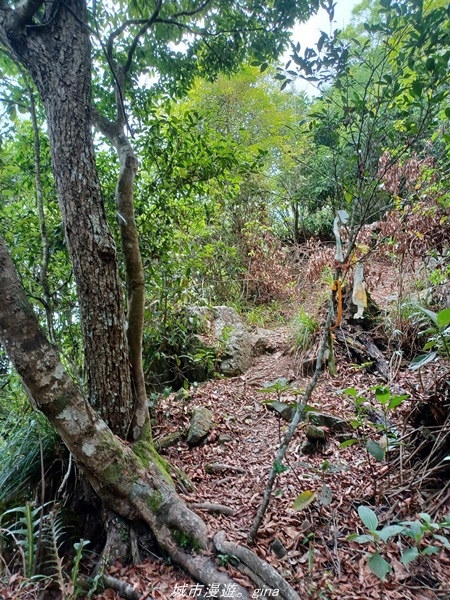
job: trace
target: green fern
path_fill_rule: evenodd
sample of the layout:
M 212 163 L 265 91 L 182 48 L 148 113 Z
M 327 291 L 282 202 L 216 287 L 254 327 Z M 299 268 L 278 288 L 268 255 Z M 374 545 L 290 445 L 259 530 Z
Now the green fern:
M 8 537 L 14 542 L 22 557 L 23 565 L 23 573 L 26 578 L 32 578 L 35 574 L 35 559 L 38 546 L 38 540 L 40 525 L 40 519 L 43 518 L 42 513 L 42 508 L 38 507 L 33 509 L 31 503 L 26 503 L 25 505 L 13 508 L 4 512 L 0 518 L 0 528 L 4 537 Z M 10 520 L 11 515 L 16 515 L 16 519 L 9 526 L 1 527 L 2 523 Z
M 0 421 L 0 511 L 4 510 L 13 504 L 19 504 L 31 497 L 35 490 L 41 478 L 40 443 L 41 439 L 44 461 L 47 465 L 55 459 L 58 442 L 58 437 L 54 430 L 43 417 L 34 413 L 22 414 L 12 411 L 6 420 Z

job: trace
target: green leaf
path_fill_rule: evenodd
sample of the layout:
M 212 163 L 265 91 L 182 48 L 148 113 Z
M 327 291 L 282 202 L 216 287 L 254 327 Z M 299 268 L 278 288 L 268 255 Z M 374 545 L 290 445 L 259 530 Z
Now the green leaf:
M 348 536 L 347 535 L 347 540 L 350 541 L 354 541 L 360 543 L 364 543 L 373 542 L 375 541 L 375 537 L 373 535 L 369 534 L 360 535 L 356 534 L 352 534 Z
M 443 329 L 447 327 L 450 323 L 450 308 L 446 308 L 438 313 L 437 316 L 437 321 L 439 326 Z
M 385 456 L 385 450 L 381 447 L 379 443 L 374 441 L 375 440 L 368 440 L 366 444 L 366 449 L 369 454 L 374 457 L 377 461 L 381 462 L 384 460 Z
M 383 581 L 388 573 L 392 571 L 392 567 L 379 553 L 375 553 L 370 557 L 368 561 L 368 565 L 370 569 L 379 579 Z
M 373 510 L 366 506 L 362 505 L 358 507 L 358 513 L 361 520 L 366 527 L 372 532 L 376 531 L 378 524 L 378 519 L 376 515 Z
M 422 552 L 423 555 L 431 555 L 440 552 L 441 548 L 440 548 L 436 546 L 427 546 Z
M 354 438 L 347 440 L 339 444 L 339 448 L 343 448 L 348 447 L 357 443 L 358 443 L 358 440 Z
M 418 305 L 417 310 L 428 317 L 431 322 L 437 326 L 438 326 L 437 315 L 435 312 L 425 308 L 419 306 Z
M 432 352 L 430 353 L 416 356 L 411 362 L 408 368 L 409 370 L 414 371 L 419 369 L 429 363 L 433 361 L 437 357 L 437 352 Z
M 403 401 L 407 399 L 409 397 L 408 393 L 403 395 L 398 395 L 392 396 L 390 400 L 389 399 L 388 407 L 389 409 L 393 409 L 400 405 Z
M 274 472 L 277 474 L 281 474 L 289 470 L 289 467 L 284 465 L 278 461 L 275 461 L 274 464 Z
M 419 550 L 415 547 L 410 547 L 402 554 L 400 562 L 403 564 L 407 564 L 412 561 L 416 559 L 419 555 Z
M 445 536 L 437 534 L 435 534 L 434 533 L 433 538 L 442 543 L 445 548 L 450 549 L 450 544 L 449 540 Z
M 429 525 L 431 522 L 431 517 L 428 513 L 422 512 L 417 514 L 419 515 L 419 517 L 426 523 Z
M 297 511 L 303 510 L 305 508 L 315 500 L 316 494 L 310 490 L 306 490 L 299 495 L 295 500 L 293 504 L 292 508 Z
M 261 65 L 260 70 L 261 73 L 265 71 L 268 67 L 268 63 L 266 62 Z
M 375 394 L 378 401 L 383 405 L 387 403 L 390 397 L 390 391 L 388 387 L 384 386 L 377 386 L 375 389 Z
M 357 388 L 351 387 L 344 389 L 341 393 L 351 396 L 355 397 L 358 393 L 356 389 Z
M 412 90 L 414 95 L 418 97 L 421 96 L 423 89 L 423 85 L 419 80 L 415 80 L 412 84 Z
M 426 61 L 426 69 L 431 72 L 432 71 L 435 69 L 435 60 L 433 57 L 429 57 Z
M 450 107 L 446 107 L 448 108 L 445 108 L 445 114 L 447 118 L 450 118 Z
M 385 527 L 381 530 L 377 532 L 380 538 L 385 542 L 387 542 L 389 538 L 399 534 L 399 533 L 403 532 L 404 528 L 403 526 L 399 525 L 390 525 Z

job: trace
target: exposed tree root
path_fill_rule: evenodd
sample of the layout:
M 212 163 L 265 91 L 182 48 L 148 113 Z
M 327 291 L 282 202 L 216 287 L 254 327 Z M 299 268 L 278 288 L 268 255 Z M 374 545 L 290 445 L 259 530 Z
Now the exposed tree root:
M 103 583 L 106 588 L 110 588 L 117 592 L 121 597 L 127 600 L 138 600 L 142 597 L 140 593 L 135 590 L 131 585 L 109 575 L 103 575 L 102 579 Z
M 225 541 L 225 532 L 221 531 L 214 536 L 214 544 L 218 552 L 238 559 L 240 561 L 235 566 L 243 573 L 252 579 L 259 589 L 279 590 L 279 597 L 285 600 L 300 600 L 300 596 L 295 591 L 279 573 L 270 565 L 266 562 L 262 560 L 252 551 L 240 545 Z
M 102 513 L 103 522 L 107 537 L 105 545 L 102 552 L 102 557 L 100 563 L 103 565 L 111 565 L 116 559 L 127 560 L 130 554 L 129 525 L 119 514 L 107 508 L 103 508 Z
M 246 590 L 217 568 L 209 553 L 210 548 L 207 525 L 202 519 L 190 510 L 176 492 L 174 484 L 167 471 L 167 463 L 157 455 L 149 437 L 143 437 L 131 447 L 116 436 L 90 405 L 64 369 L 54 346 L 50 345 L 40 330 L 36 316 L 28 304 L 25 293 L 3 241 L 0 239 L 0 328 L 2 342 L 35 404 L 53 424 L 76 461 L 79 468 L 90 483 L 104 505 L 128 520 L 143 520 L 151 530 L 161 549 L 167 553 L 196 580 L 206 585 L 218 584 L 222 586 L 221 594 L 225 597 L 225 586 L 232 586 L 242 600 L 250 598 Z

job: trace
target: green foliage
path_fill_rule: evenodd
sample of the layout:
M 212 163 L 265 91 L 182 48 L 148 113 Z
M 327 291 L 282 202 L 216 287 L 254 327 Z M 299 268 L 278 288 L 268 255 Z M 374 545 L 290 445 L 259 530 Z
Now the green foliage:
M 348 388 L 340 392 L 353 398 L 357 415 L 350 422 L 351 426 L 356 430 L 357 436 L 345 441 L 340 444 L 340 448 L 345 448 L 362 441 L 365 445 L 375 496 L 377 496 L 379 487 L 378 475 L 372 463 L 372 457 L 378 462 L 382 462 L 386 459 L 389 460 L 389 453 L 397 444 L 397 436 L 395 431 L 389 423 L 388 418 L 389 413 L 401 405 L 409 396 L 392 394 L 390 390 L 387 386 L 375 386 L 370 389 L 374 392 L 375 398 L 382 411 L 382 417 L 381 422 L 373 423 L 368 416 L 368 412 L 370 415 L 370 407 L 369 400 L 364 396 L 359 395 L 355 388 Z M 367 426 L 382 434 L 382 436 L 378 442 L 367 435 L 366 430 Z
M 411 363 L 409 367 L 413 371 L 418 369 L 435 359 L 438 353 L 450 359 L 450 308 L 443 309 L 437 313 L 429 309 L 416 305 L 410 317 L 420 328 L 418 335 L 426 338 L 427 340 L 422 350 L 435 350 L 427 354 L 417 356 Z
M 41 580 L 52 581 L 57 584 L 64 600 L 75 600 L 84 593 L 79 584 L 80 563 L 83 554 L 83 550 L 90 541 L 82 540 L 74 544 L 75 555 L 70 575 L 66 572 L 65 557 L 62 549 L 68 538 L 67 528 L 64 522 L 62 509 L 51 502 L 35 507 L 28 501 L 24 506 L 17 506 L 4 512 L 0 517 L 0 558 L 6 562 L 16 551 L 21 558 L 22 566 L 22 573 L 27 583 Z
M 368 533 L 362 535 L 355 533 L 348 536 L 347 540 L 362 544 L 370 543 L 376 550 L 368 554 L 368 565 L 370 569 L 382 582 L 392 570 L 392 566 L 384 557 L 386 545 L 391 538 L 401 535 L 407 539 L 412 538 L 415 545 L 402 550 L 400 560 L 404 565 L 420 557 L 440 552 L 442 548 L 450 549 L 450 542 L 447 536 L 441 533 L 450 533 L 450 521 L 448 516 L 438 523 L 433 522 L 427 513 L 420 513 L 419 518 L 414 521 L 406 521 L 399 524 L 388 525 L 378 529 L 378 519 L 375 512 L 367 506 L 358 506 L 358 514 Z M 436 547 L 436 543 L 441 544 Z
M 276 380 L 269 382 L 264 383 L 263 388 L 259 389 L 258 392 L 266 394 L 275 394 L 278 402 L 280 402 L 283 394 L 288 393 L 292 395 L 298 395 L 304 392 L 303 390 L 295 387 L 292 383 L 288 382 L 287 379 L 282 377 Z M 269 400 L 264 403 L 270 403 L 273 401 Z
M 317 332 L 319 327 L 318 321 L 310 315 L 301 307 L 291 321 L 290 325 L 296 349 L 303 351 L 309 350 L 314 340 L 314 336 Z
M 58 451 L 59 439 L 53 427 L 39 414 L 26 408 L 15 408 L 11 406 L 10 412 L 4 420 L 0 420 L 0 509 L 4 510 L 13 503 L 28 499 L 33 496 L 42 476 L 41 467 L 41 446 L 44 459 L 44 468 L 48 468 L 54 460 Z
M 42 515 L 42 507 L 32 508 L 31 502 L 25 505 L 16 507 L 4 512 L 0 518 L 0 532 L 3 538 L 5 536 L 12 539 L 21 555 L 23 572 L 26 578 L 31 578 L 35 573 L 35 560 L 38 543 L 39 531 Z M 12 515 L 16 515 L 16 519 L 8 526 L 5 525 Z
M 282 305 L 279 300 L 274 300 L 266 304 L 259 304 L 255 306 L 250 305 L 242 307 L 235 304 L 234 308 L 240 312 L 242 316 L 250 326 L 259 327 L 271 327 L 275 325 L 284 324 L 286 319 Z
M 448 93 L 448 70 L 445 66 L 449 57 L 449 14 L 445 7 L 430 3 L 424 10 L 421 3 L 404 0 L 397 3 L 388 2 L 373 6 L 370 11 L 359 12 L 353 25 L 343 32 L 336 30 L 332 35 L 322 32 L 316 46 L 301 53 L 300 44 L 293 46 L 291 58 L 285 69 L 279 69 L 276 77 L 283 85 L 299 76 L 317 86 L 321 94 L 312 106 L 306 122 L 309 137 L 323 161 L 308 161 L 314 171 L 314 181 L 326 192 L 321 201 L 334 209 L 346 206 L 351 216 L 351 226 L 357 227 L 383 217 L 387 207 L 394 205 L 393 193 L 388 181 L 396 165 L 415 157 L 432 157 L 433 166 L 443 165 L 442 173 L 448 172 L 448 161 L 444 153 L 430 153 L 430 140 L 443 137 L 437 133 L 445 119 L 446 100 Z M 408 193 L 414 200 L 418 199 L 417 189 Z M 379 160 L 388 153 L 390 160 L 384 163 Z M 395 193 L 403 198 L 406 194 L 404 189 Z M 440 185 L 443 196 L 447 186 Z

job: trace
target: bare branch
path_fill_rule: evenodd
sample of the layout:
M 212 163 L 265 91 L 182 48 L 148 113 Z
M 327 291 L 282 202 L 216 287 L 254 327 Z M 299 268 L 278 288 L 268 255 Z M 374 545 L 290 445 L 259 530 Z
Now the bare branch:
M 174 19 L 178 18 L 182 16 L 192 16 L 204 10 L 212 0 L 206 0 L 196 8 L 190 11 L 181 11 L 172 15 L 172 19 Z
M 109 37 L 106 45 L 108 57 L 112 57 L 113 43 L 116 38 L 131 25 L 143 25 L 148 22 L 148 19 L 143 18 L 141 19 L 129 19 L 125 21 L 121 26 L 111 33 Z
M 124 74 L 128 73 L 129 69 L 130 69 L 134 53 L 138 44 L 140 39 L 157 20 L 162 4 L 162 0 L 158 0 L 156 6 L 154 13 L 141 29 L 135 37 L 132 42 L 130 48 L 128 52 L 127 60 L 124 66 L 123 70 Z

